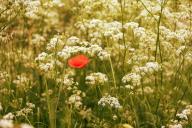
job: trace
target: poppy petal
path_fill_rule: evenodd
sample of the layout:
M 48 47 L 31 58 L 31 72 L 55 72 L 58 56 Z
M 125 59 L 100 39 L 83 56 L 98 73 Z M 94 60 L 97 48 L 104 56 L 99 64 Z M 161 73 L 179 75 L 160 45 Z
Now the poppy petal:
M 85 55 L 78 55 L 76 56 L 75 56 L 69 59 L 68 62 L 69 66 L 73 68 L 82 68 L 86 66 L 89 62 L 88 56 L 87 58 Z

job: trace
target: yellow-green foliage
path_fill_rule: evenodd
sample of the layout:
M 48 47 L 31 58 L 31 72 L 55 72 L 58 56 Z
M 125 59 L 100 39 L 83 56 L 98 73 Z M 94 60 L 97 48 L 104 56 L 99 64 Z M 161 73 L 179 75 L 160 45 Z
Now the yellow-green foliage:
M 0 0 L 0 128 L 113 128 L 191 128 L 192 124 L 192 0 Z

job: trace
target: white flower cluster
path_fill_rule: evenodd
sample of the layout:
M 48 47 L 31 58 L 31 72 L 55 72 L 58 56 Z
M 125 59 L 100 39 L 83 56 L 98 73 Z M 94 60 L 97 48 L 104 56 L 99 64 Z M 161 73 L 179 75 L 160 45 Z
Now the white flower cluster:
M 74 79 L 69 77 L 70 76 L 66 75 L 64 77 L 63 84 L 66 86 L 73 86 L 71 85 L 75 84 Z
M 163 15 L 171 22 L 169 23 L 176 23 L 178 29 L 188 29 L 188 24 L 187 26 L 188 20 L 186 19 L 190 19 L 191 15 L 190 17 L 190 7 L 187 6 L 183 4 L 181 5 L 180 6 L 180 11 L 176 11 L 174 12 L 171 8 L 167 7 L 165 7 L 163 11 Z
M 187 40 L 186 39 L 190 38 L 191 34 L 192 35 L 190 31 L 191 30 L 181 29 L 177 30 L 174 32 L 164 26 L 160 26 L 160 31 L 164 38 L 168 40 L 168 41 L 176 39 L 177 40 L 182 43 L 183 43 Z
M 23 123 L 25 124 L 21 124 L 18 126 L 14 126 L 13 120 L 11 120 L 1 119 L 0 122 L 0 128 L 17 128 L 15 127 L 24 128 L 34 128 L 34 127 L 28 124 Z
M 104 60 L 108 60 L 109 56 L 110 58 L 110 53 L 104 50 L 103 50 L 99 52 L 98 55 L 99 59 L 103 61 Z
M 45 61 L 45 60 L 48 55 L 47 53 L 43 52 L 39 54 L 35 59 L 35 61 Z
M 2 119 L 9 120 L 14 120 L 12 119 L 16 116 L 12 113 L 10 112 L 2 117 L 4 118 Z
M 140 38 L 141 38 L 141 40 L 145 38 L 146 36 L 146 32 L 145 28 L 141 27 L 138 26 L 140 25 L 136 22 L 128 22 L 124 24 L 123 27 L 123 28 L 127 30 L 130 29 L 133 31 L 135 37 Z
M 78 53 L 79 52 L 86 53 L 87 52 L 87 48 L 86 47 L 76 46 L 65 46 L 62 50 L 57 53 L 57 54 L 61 59 L 66 60 L 72 56 L 74 54 Z
M 16 116 L 22 116 L 26 117 L 28 114 L 32 113 L 33 110 L 31 109 L 35 108 L 35 105 L 31 103 L 27 103 L 29 102 L 26 103 L 27 107 L 20 110 L 21 111 L 16 111 L 16 115 L 12 114 L 14 113 L 9 112 L 8 114 L 4 115 L 2 119 L 0 121 L 0 128 L 15 128 L 15 126 L 13 122 L 13 120 L 15 117 Z M 22 128 L 33 128 L 33 126 L 26 124 L 20 124 L 19 127 Z
M 63 7 L 66 5 L 61 1 L 63 0 L 52 0 L 50 1 L 45 1 L 43 2 L 43 6 L 47 7 L 45 8 L 59 7 Z M 47 11 L 47 10 L 46 9 L 46 11 Z
M 176 31 L 176 36 L 177 40 L 183 43 L 184 43 L 188 38 L 189 40 L 192 35 L 191 31 L 189 30 L 184 29 L 180 29 Z
M 12 120 L 8 120 L 2 119 L 0 121 L 0 127 L 3 128 L 14 128 L 14 125 Z
M 80 108 L 78 107 L 82 106 L 82 98 L 78 95 L 74 94 L 70 96 L 68 100 L 68 104 L 74 104 L 75 108 Z
M 86 76 L 85 80 L 86 78 L 86 84 L 93 85 L 102 85 L 106 82 L 108 81 L 108 77 L 104 74 L 99 72 L 95 73 L 91 73 L 90 75 Z
M 94 56 L 95 54 L 99 54 L 99 52 L 102 52 L 102 47 L 98 46 L 100 45 L 94 44 L 90 46 L 88 50 L 87 48 L 87 51 L 90 56 Z
M 24 124 L 26 123 L 22 124 L 19 126 L 22 128 L 34 128 L 34 127 L 28 124 Z
M 154 93 L 154 89 L 153 89 L 149 86 L 144 87 L 143 89 L 141 88 L 137 89 L 136 92 L 137 94 L 142 95 L 143 93 L 146 94 L 150 94 Z
M 31 43 L 35 46 L 40 46 L 44 44 L 45 40 L 45 39 L 42 35 L 38 34 L 33 34 L 32 37 Z
M 104 21 L 97 19 L 91 19 L 93 20 L 88 20 L 84 21 L 80 22 L 82 21 L 79 21 L 75 24 L 76 28 L 80 29 L 82 32 L 85 32 L 89 29 L 97 29 L 97 27 L 100 28 L 102 27 L 104 23 L 103 24 Z M 96 36 L 95 34 L 97 33 L 93 34 Z
M 63 7 L 65 4 L 60 0 L 52 0 L 53 5 L 60 7 Z
M 137 65 L 143 62 L 146 62 L 149 58 L 149 57 L 139 52 L 138 54 L 136 51 L 136 54 L 133 50 L 134 53 L 133 54 L 127 62 L 129 64 L 133 64 Z
M 102 107 L 108 106 L 112 108 L 118 108 L 116 109 L 122 108 L 122 107 L 119 102 L 118 99 L 109 95 L 107 96 L 102 97 L 98 102 L 98 105 L 104 106 Z
M 168 128 L 183 128 L 187 123 L 188 125 L 188 121 L 190 121 L 192 114 L 192 105 L 187 105 L 181 112 L 176 114 L 177 119 L 171 120 L 170 124 L 166 125 Z M 166 127 L 164 126 L 163 126 L 164 128 Z
M 125 29 L 129 29 L 130 28 L 134 30 L 135 29 L 139 27 L 139 24 L 136 22 L 128 22 L 124 24 L 123 27 Z
M 35 19 L 38 18 L 37 14 L 39 10 L 39 8 L 41 4 L 40 0 L 35 0 L 33 1 L 29 0 L 25 0 L 24 3 L 25 7 L 26 5 L 26 10 L 25 15 L 29 18 Z
M 50 40 L 51 41 L 47 44 L 47 48 L 45 48 L 49 51 L 53 51 L 56 50 L 57 47 L 62 46 L 63 42 L 60 36 L 56 35 Z
M 9 76 L 7 72 L 3 71 L 0 71 L 0 82 L 1 84 L 4 83 Z
M 176 116 L 180 119 L 184 120 L 188 120 L 188 117 L 191 116 L 192 116 L 192 105 L 190 105 L 186 106 L 186 108 L 184 110 L 183 109 L 181 113 L 177 113 Z
M 75 45 L 79 43 L 80 43 L 80 39 L 79 38 L 75 36 L 72 36 L 68 38 L 67 41 L 67 45 Z
M 80 109 L 80 106 L 81 108 L 83 104 L 82 101 L 83 100 L 82 97 L 85 97 L 85 93 L 80 90 L 74 90 L 73 93 L 75 93 L 71 95 L 66 102 L 66 103 L 74 106 L 74 108 L 79 109 Z
M 145 28 L 141 27 L 138 27 L 133 30 L 135 36 L 139 38 L 144 39 L 146 36 Z
M 77 89 L 76 85 L 78 85 L 78 82 L 75 82 L 73 76 L 72 78 L 69 74 L 65 74 L 67 75 L 64 75 L 64 77 L 60 79 L 59 77 L 56 81 L 62 85 L 64 90 L 66 89 L 69 90 L 76 90 Z
M 192 64 L 192 51 L 188 51 L 190 52 L 187 52 L 186 56 L 185 54 L 186 60 L 189 64 Z
M 20 109 L 22 110 L 20 110 L 16 112 L 16 116 L 24 116 L 24 117 L 28 115 L 33 113 L 33 108 L 34 110 L 35 106 L 33 103 L 28 103 L 27 101 L 26 106 L 27 107 Z
M 122 82 L 124 83 L 128 83 L 132 85 L 133 87 L 138 86 L 141 84 L 141 76 L 138 74 L 134 73 L 130 73 L 126 75 L 122 78 Z
M 89 47 L 77 46 L 65 46 L 62 50 L 57 53 L 57 54 L 61 59 L 66 60 L 73 55 L 77 53 L 82 53 L 86 54 L 86 53 L 91 56 L 95 56 L 95 55 L 99 57 L 102 60 L 108 60 L 110 55 L 110 54 L 106 52 L 108 51 L 103 50 L 102 47 L 98 46 L 100 45 L 93 44 L 95 45 L 90 45 Z
M 58 13 L 53 10 L 55 9 L 48 9 L 50 10 L 45 10 L 44 12 L 40 12 L 43 13 L 43 14 L 45 17 L 44 21 L 46 21 L 44 22 L 51 26 L 58 27 L 59 23 L 60 25 L 59 20 L 59 14 Z
M 167 128 L 182 128 L 184 127 L 180 124 L 172 124 L 174 125 L 169 125 L 169 127 Z
M 102 7 L 102 10 L 105 15 L 110 14 L 116 14 L 118 11 L 120 7 L 120 5 L 118 1 L 119 0 L 80 0 L 78 4 L 84 8 L 85 9 L 82 9 L 83 12 L 87 14 L 92 14 L 90 13 L 95 12 L 96 14 L 100 12 L 101 14 L 101 10 L 95 9 L 101 7 Z M 106 11 L 107 9 L 107 13 Z
M 103 20 L 95 19 L 91 19 L 93 20 L 89 20 L 82 22 L 78 22 L 74 25 L 83 32 L 86 32 L 86 30 L 89 30 L 89 35 L 87 35 L 91 38 L 91 42 L 93 43 L 96 43 L 101 44 L 102 42 L 102 38 L 105 37 L 112 39 L 116 41 L 123 39 L 122 27 L 122 23 L 117 21 L 109 22 L 107 22 Z
M 128 22 L 123 25 L 124 30 L 127 30 L 124 32 L 131 33 L 135 36 L 133 37 L 138 40 L 138 44 L 140 49 L 143 51 L 146 49 L 149 49 L 155 51 L 155 50 L 156 34 L 154 33 L 150 30 L 143 28 L 145 27 L 139 26 L 139 23 L 135 22 Z
M 54 68 L 54 64 L 55 64 L 52 60 L 51 62 L 45 63 L 41 63 L 39 66 L 40 70 L 46 72 L 50 71 Z
M 19 89 L 26 89 L 29 87 L 25 85 L 29 84 L 28 83 L 30 78 L 29 76 L 28 78 L 26 74 L 20 74 L 22 75 L 17 75 L 16 79 L 13 80 L 13 83 L 17 85 L 15 86 Z
M 49 52 L 43 52 L 38 55 L 35 59 L 38 63 L 39 67 L 40 70 L 44 72 L 52 71 L 52 70 L 55 66 L 56 65 L 60 67 L 63 65 L 63 61 L 65 62 L 67 59 L 76 54 L 81 53 L 86 54 L 89 56 L 93 57 L 97 56 L 100 60 L 108 60 L 110 56 L 110 54 L 104 49 L 100 46 L 96 44 L 90 44 L 89 42 L 85 41 L 81 41 L 78 37 L 74 36 L 69 37 L 66 42 L 66 46 L 63 45 L 65 45 L 62 40 L 62 37 L 60 36 L 54 36 L 47 45 L 47 50 L 51 51 Z M 55 52 L 55 48 L 57 47 L 57 49 Z M 57 57 L 54 56 L 56 55 Z
M 145 76 L 147 74 L 153 74 L 154 72 L 158 72 L 161 68 L 159 64 L 156 62 L 147 62 L 145 66 L 139 67 L 137 67 L 134 69 L 136 73 L 142 74 L 141 75 L 141 76 Z
M 168 40 L 170 40 L 175 39 L 176 35 L 176 33 L 171 31 L 171 30 L 167 28 L 164 26 L 160 26 L 160 31 L 163 36 Z
M 188 120 L 188 118 L 186 114 L 182 113 L 178 113 L 176 116 L 181 119 Z
M 184 57 L 185 58 L 185 62 L 189 64 L 189 65 L 192 64 L 192 50 L 190 48 L 186 48 L 188 47 L 183 45 L 181 46 L 177 49 L 175 53 L 177 57 Z
M 176 51 L 176 56 L 181 56 L 184 52 L 186 50 L 186 46 L 180 46 Z

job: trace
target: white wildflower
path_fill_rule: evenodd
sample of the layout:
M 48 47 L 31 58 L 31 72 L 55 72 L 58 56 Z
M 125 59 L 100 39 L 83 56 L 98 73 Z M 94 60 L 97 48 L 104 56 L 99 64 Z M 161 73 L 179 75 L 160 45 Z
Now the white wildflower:
M 187 115 L 186 115 L 182 113 L 179 113 L 175 115 L 177 116 L 177 117 L 181 119 L 188 120 L 188 119 Z
M 100 51 L 98 54 L 99 59 L 102 60 L 108 60 L 110 56 L 110 55 L 107 51 L 103 50 L 104 51 Z
M 44 61 L 48 55 L 47 53 L 43 52 L 39 54 L 38 57 L 35 58 L 36 61 Z
M 175 124 L 173 125 L 169 125 L 169 128 L 182 128 L 184 127 L 180 124 Z
M 119 102 L 118 99 L 109 95 L 107 96 L 105 96 L 101 98 L 98 102 L 98 105 L 100 105 L 104 107 L 107 106 L 109 106 L 113 108 L 118 108 L 116 109 L 122 108 L 122 107 Z
M 130 28 L 133 29 L 138 28 L 139 24 L 135 22 L 129 22 L 125 24 L 122 26 L 126 29 Z
M 63 41 L 62 41 L 60 36 L 57 35 L 53 37 L 47 45 L 46 49 L 50 51 L 53 50 L 55 50 L 58 46 L 62 45 Z
M 11 120 L 16 116 L 14 114 L 10 112 L 10 113 L 7 114 L 3 116 L 3 119 L 7 120 Z
M 178 56 L 182 55 L 183 51 L 184 52 L 186 48 L 186 46 L 180 46 L 176 51 L 176 55 Z
M 54 66 L 53 62 L 49 63 L 41 64 L 39 66 L 40 70 L 44 71 L 45 72 L 52 70 L 54 67 Z
M 100 85 L 101 85 L 108 81 L 108 79 L 106 75 L 102 73 L 98 72 L 96 73 L 92 73 L 88 76 L 86 76 L 86 83 L 90 85 L 97 85 L 95 84 Z
M 75 36 L 73 36 L 67 39 L 67 44 L 70 45 L 75 45 L 80 42 L 80 39 Z
M 38 18 L 37 14 L 41 3 L 40 2 L 39 0 L 33 0 L 35 1 L 27 0 L 25 1 L 24 2 L 25 7 L 26 5 L 26 10 L 25 14 L 28 18 L 37 19 Z
M 141 76 L 138 74 L 134 73 L 130 73 L 126 75 L 122 78 L 122 82 L 125 83 L 131 82 L 133 86 L 137 86 L 141 84 Z
M 14 125 L 12 120 L 7 120 L 4 119 L 0 120 L 0 127 L 3 128 L 13 128 Z

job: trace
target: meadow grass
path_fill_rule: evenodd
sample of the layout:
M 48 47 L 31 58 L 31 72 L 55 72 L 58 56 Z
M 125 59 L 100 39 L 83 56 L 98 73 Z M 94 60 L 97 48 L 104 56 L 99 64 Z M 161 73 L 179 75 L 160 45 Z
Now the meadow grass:
M 192 128 L 192 0 L 33 0 L 0 0 L 0 113 L 0 128 Z

